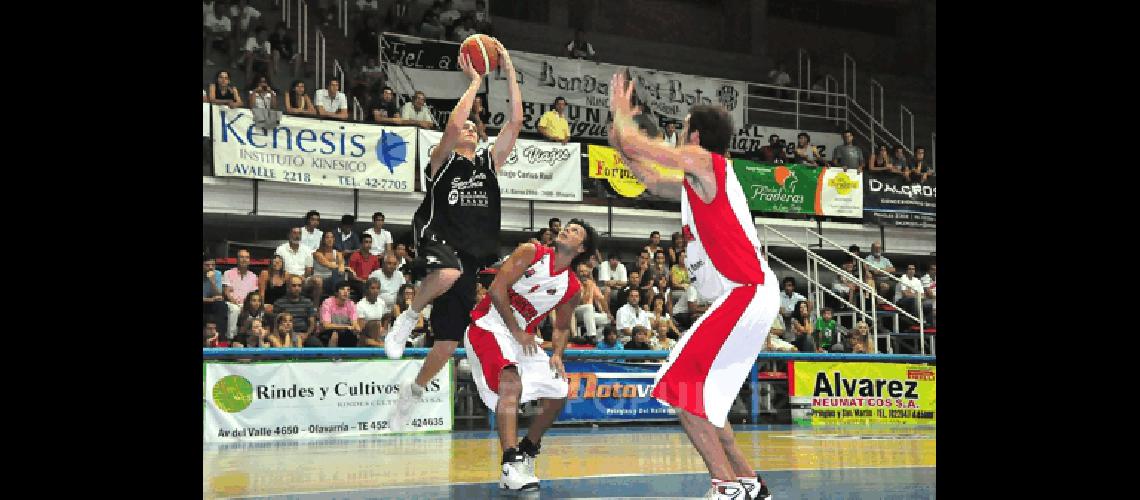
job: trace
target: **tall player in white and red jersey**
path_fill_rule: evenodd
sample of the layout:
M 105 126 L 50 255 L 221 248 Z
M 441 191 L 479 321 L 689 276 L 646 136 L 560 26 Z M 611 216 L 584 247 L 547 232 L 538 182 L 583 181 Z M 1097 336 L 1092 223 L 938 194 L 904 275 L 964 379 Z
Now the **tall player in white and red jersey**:
M 699 294 L 713 302 L 702 317 L 694 323 L 677 344 L 657 374 L 652 396 L 675 408 L 682 426 L 704 461 L 712 477 L 713 497 L 726 499 L 771 498 L 767 488 L 737 446 L 726 416 L 764 343 L 779 306 L 778 284 L 762 253 L 745 195 L 725 155 L 733 128 L 731 117 L 722 106 L 693 105 L 684 121 L 683 144 L 675 148 L 641 134 L 633 119 L 631 100 L 634 85 L 621 70 L 612 78 L 610 106 L 615 118 L 609 139 L 636 177 L 657 196 L 680 197 L 682 230 L 686 243 L 686 264 Z M 680 176 L 668 176 L 647 165 L 649 161 L 684 172 Z
M 485 297 L 471 312 L 471 321 L 464 338 L 473 377 L 483 402 L 496 413 L 496 425 L 503 453 L 499 488 L 514 490 L 534 490 L 540 486 L 533 467 L 542 436 L 562 411 L 569 390 L 561 357 L 568 341 L 571 319 L 579 300 L 580 284 L 574 271 L 576 265 L 587 260 L 596 250 L 596 233 L 590 225 L 579 219 L 571 219 L 559 233 L 551 247 L 527 243 L 518 246 L 500 268 Z M 534 418 L 525 438 L 520 442 L 517 435 L 517 410 L 520 403 L 542 399 L 542 413 Z M 552 309 L 554 313 L 553 352 L 549 357 L 539 346 L 535 333 L 537 326 Z

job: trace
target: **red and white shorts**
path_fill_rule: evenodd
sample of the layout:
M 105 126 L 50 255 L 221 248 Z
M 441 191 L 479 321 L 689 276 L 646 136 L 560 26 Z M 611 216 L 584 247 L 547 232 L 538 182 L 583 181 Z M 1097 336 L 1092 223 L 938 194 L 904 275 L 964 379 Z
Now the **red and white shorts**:
M 520 404 L 542 398 L 567 398 L 569 388 L 567 380 L 559 377 L 549 365 L 549 356 L 540 347 L 535 354 L 529 355 L 524 354 L 522 346 L 506 329 L 491 331 L 480 327 L 473 323 L 466 330 L 464 337 L 468 360 L 471 366 L 472 374 L 481 398 L 488 408 L 495 412 L 498 401 L 499 377 L 503 369 L 514 365 L 519 372 L 522 384 Z
M 778 282 L 771 274 L 764 285 L 740 285 L 716 299 L 701 318 L 693 324 L 674 348 L 656 375 L 652 396 L 665 404 L 682 409 L 692 414 L 709 420 L 713 425 L 723 428 L 729 411 L 766 340 L 780 304 Z

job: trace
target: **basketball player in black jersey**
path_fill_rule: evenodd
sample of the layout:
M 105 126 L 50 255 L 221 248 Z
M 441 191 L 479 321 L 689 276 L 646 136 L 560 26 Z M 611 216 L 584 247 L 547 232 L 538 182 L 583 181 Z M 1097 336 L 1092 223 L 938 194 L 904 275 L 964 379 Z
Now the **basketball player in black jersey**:
M 461 55 L 458 62 L 460 68 L 472 81 L 452 112 L 440 142 L 432 152 L 424 173 L 427 194 L 413 217 L 413 230 L 418 257 L 412 262 L 413 274 L 426 276 L 410 307 L 397 318 L 385 341 L 386 354 L 391 359 L 401 358 L 407 340 L 423 308 L 432 303 L 431 325 L 435 341 L 414 381 L 402 385 L 392 428 L 399 431 L 408 420 L 411 409 L 423 394 L 424 386 L 438 373 L 451 357 L 470 322 L 470 313 L 474 306 L 476 275 L 480 268 L 497 261 L 501 217 L 500 194 L 497 175 L 513 149 L 523 122 L 522 101 L 515 70 L 507 50 L 496 40 L 501 65 L 506 72 L 509 85 L 511 112 L 509 120 L 503 125 L 492 148 L 476 154 L 478 136 L 475 124 L 467 119 L 481 81 L 468 56 Z

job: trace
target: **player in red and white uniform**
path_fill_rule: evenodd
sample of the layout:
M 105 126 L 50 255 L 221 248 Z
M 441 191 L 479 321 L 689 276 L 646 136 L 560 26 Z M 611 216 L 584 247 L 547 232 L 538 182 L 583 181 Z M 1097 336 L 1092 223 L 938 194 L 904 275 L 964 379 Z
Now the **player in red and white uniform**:
M 519 246 L 500 268 L 485 297 L 471 312 L 472 324 L 467 328 L 464 339 L 473 377 L 483 402 L 496 413 L 496 424 L 503 453 L 499 488 L 514 490 L 534 490 L 540 486 L 534 471 L 534 460 L 539 450 L 541 437 L 562 411 L 569 390 L 562 359 L 568 339 L 572 314 L 579 301 L 580 284 L 573 270 L 578 263 L 584 262 L 595 252 L 596 232 L 584 221 L 572 219 L 559 233 L 552 247 L 526 243 Z M 533 420 L 525 438 L 520 442 L 517 436 L 517 411 L 519 404 L 542 399 L 542 413 Z M 553 353 L 549 356 L 539 347 L 535 332 L 538 324 L 554 310 Z
M 767 488 L 736 445 L 726 414 L 767 339 L 770 326 L 779 308 L 778 283 L 763 256 L 743 191 L 725 156 L 733 128 L 731 117 L 722 106 L 693 105 L 684 123 L 684 144 L 675 148 L 642 135 L 633 120 L 631 101 L 634 83 L 628 82 L 624 71 L 617 72 L 611 82 L 612 93 L 610 103 L 615 119 L 609 138 L 635 176 L 658 196 L 681 198 L 682 232 L 685 238 L 688 270 L 700 295 L 713 301 L 707 311 L 681 338 L 656 376 L 653 397 L 675 408 L 683 428 L 706 463 L 712 480 L 713 498 L 732 499 L 771 498 Z M 684 172 L 679 176 L 669 176 L 646 164 L 651 161 Z

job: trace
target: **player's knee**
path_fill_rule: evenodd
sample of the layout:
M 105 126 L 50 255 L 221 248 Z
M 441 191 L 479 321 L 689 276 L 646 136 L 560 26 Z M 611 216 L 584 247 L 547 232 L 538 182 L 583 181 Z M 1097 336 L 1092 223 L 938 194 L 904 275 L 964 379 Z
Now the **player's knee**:
M 511 400 L 517 400 L 521 393 L 521 379 L 517 370 L 514 366 L 507 366 L 500 372 L 499 391 L 498 391 L 500 399 Z

